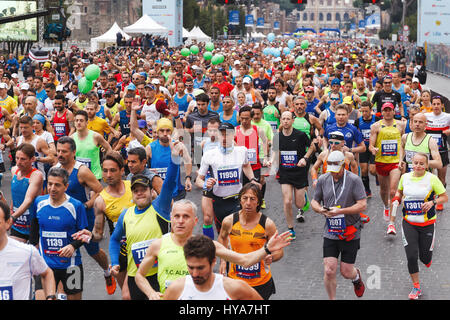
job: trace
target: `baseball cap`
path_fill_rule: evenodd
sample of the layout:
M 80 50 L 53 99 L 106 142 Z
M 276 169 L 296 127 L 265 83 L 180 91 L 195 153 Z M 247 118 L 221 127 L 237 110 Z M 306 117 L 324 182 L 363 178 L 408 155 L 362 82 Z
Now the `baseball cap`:
M 230 123 L 226 122 L 222 122 L 219 127 L 218 130 L 233 130 L 236 128 Z
M 240 64 L 240 61 L 239 60 L 235 60 L 234 63 L 234 65 L 236 65 Z
M 11 76 L 13 78 L 18 78 L 18 74 L 16 73 L 12 73 Z
M 195 89 L 193 92 L 194 97 L 198 96 L 200 94 L 205 93 L 204 90 L 200 89 Z
M 22 85 L 21 83 L 20 90 L 29 90 L 29 84 L 27 83 L 23 83 Z
M 308 72 L 314 73 L 315 71 L 315 69 L 311 67 L 311 68 L 308 69 Z
M 51 67 L 51 63 L 49 62 L 45 62 L 43 66 L 45 68 L 50 68 Z
M 328 134 L 328 140 L 337 140 L 344 141 L 345 139 L 344 134 L 342 132 L 338 131 L 334 131 Z
M 248 77 L 244 77 L 243 82 L 243 83 L 247 83 L 250 84 L 252 82 L 250 78 Z
M 0 89 L 7 89 L 8 87 L 8 85 L 7 84 L 2 82 L 1 84 L 0 82 Z
M 395 109 L 393 104 L 389 102 L 387 102 L 383 104 L 381 108 L 381 110 L 384 110 L 386 108 L 391 108 L 393 110 Z
M 136 90 L 136 86 L 132 83 L 130 83 L 127 87 L 128 90 Z
M 134 186 L 138 185 L 142 185 L 146 187 L 152 187 L 151 180 L 146 176 L 142 174 L 136 174 L 135 176 L 134 174 L 131 180 L 131 188 L 132 190 Z
M 332 80 L 331 85 L 341 85 L 341 83 L 339 79 L 336 78 Z
M 412 83 L 414 83 L 415 82 L 420 83 L 419 79 L 415 77 L 413 78 L 412 79 Z
M 154 90 L 156 90 L 155 86 L 152 84 L 147 84 L 143 87 L 146 88 L 148 88 Z
M 146 120 L 140 119 L 139 121 L 138 119 L 138 124 L 139 128 L 146 128 L 147 125 Z
M 171 120 L 167 118 L 162 118 L 157 121 L 157 126 L 156 131 L 159 131 L 160 129 L 167 128 L 171 130 L 173 130 L 173 124 Z
M 344 163 L 345 158 L 344 154 L 340 151 L 334 151 L 329 154 L 329 155 L 327 159 L 327 172 L 330 172 L 337 173 L 341 170 L 342 166 Z
M 168 110 L 168 107 L 166 103 L 162 100 L 158 100 L 155 105 L 157 111 L 163 115 L 166 116 L 170 114 Z
M 159 79 L 156 78 L 152 80 L 151 83 L 155 85 L 159 85 L 160 83 Z
M 114 94 L 115 93 L 111 90 L 106 90 L 103 95 L 106 96 L 113 96 Z

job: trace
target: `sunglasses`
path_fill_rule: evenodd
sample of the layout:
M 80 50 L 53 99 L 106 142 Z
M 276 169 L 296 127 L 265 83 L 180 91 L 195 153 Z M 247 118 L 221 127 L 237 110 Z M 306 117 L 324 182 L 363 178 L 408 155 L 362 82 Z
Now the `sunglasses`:
M 338 101 L 341 99 L 339 98 L 331 98 L 332 101 Z
M 305 91 L 305 93 L 313 93 L 313 91 Z
M 342 161 L 327 161 L 327 165 L 332 166 L 340 166 L 342 165 Z
M 329 144 L 332 145 L 338 145 L 342 142 L 340 141 L 329 141 Z
M 384 84 L 391 84 L 393 82 L 390 81 L 388 82 L 384 82 Z

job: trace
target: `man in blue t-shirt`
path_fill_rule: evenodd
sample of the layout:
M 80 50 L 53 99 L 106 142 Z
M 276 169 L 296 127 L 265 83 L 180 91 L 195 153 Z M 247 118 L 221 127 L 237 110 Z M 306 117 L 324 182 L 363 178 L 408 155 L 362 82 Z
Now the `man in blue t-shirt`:
M 343 133 L 345 138 L 345 142 L 344 151 L 349 151 L 353 153 L 358 153 L 365 152 L 366 148 L 362 134 L 354 125 L 348 123 L 348 109 L 346 105 L 342 104 L 336 106 L 336 114 L 335 112 L 336 123 L 326 127 L 324 135 L 325 139 L 325 148 L 328 144 L 328 136 L 330 132 L 339 131 Z
M 34 202 L 34 209 L 31 224 L 30 239 L 30 243 L 35 245 L 39 243 L 39 248 L 40 252 L 48 266 L 53 270 L 56 286 L 61 282 L 69 300 L 81 300 L 83 288 L 83 280 L 84 276 L 80 248 L 84 243 L 79 240 L 73 240 L 72 235 L 81 230 L 87 228 L 87 218 L 84 205 L 79 201 L 67 195 L 66 191 L 68 187 L 69 179 L 68 171 L 62 168 L 54 167 L 49 170 L 47 187 L 49 194 L 37 197 Z

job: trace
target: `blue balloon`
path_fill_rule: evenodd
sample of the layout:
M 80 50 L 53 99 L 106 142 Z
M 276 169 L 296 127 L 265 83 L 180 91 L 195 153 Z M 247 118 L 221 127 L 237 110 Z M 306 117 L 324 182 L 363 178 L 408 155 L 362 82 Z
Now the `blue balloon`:
M 267 36 L 268 41 L 271 42 L 275 40 L 275 34 L 273 33 L 269 33 Z
M 293 49 L 295 46 L 296 45 L 295 40 L 291 39 L 290 39 L 287 44 L 289 49 Z
M 286 47 L 283 48 L 283 52 L 286 56 L 287 55 L 290 53 L 290 48 Z
M 280 50 L 275 48 L 273 54 L 274 57 L 280 57 L 281 53 Z
M 271 52 L 270 48 L 266 47 L 263 51 L 263 54 L 267 56 L 268 54 L 269 56 Z

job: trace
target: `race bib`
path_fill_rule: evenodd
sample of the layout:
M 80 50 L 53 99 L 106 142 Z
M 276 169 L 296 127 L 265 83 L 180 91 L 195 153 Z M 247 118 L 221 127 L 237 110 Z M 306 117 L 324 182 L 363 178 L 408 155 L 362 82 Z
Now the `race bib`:
M 256 149 L 248 149 L 247 152 L 247 158 L 249 163 L 252 164 L 256 164 L 257 162 L 257 154 Z
M 291 168 L 296 166 L 298 162 L 298 160 L 297 151 L 282 151 L 280 152 L 281 158 L 281 166 Z
M 381 155 L 384 156 L 397 156 L 398 142 L 397 140 L 382 140 L 381 143 Z
M 236 276 L 241 278 L 248 279 L 252 279 L 259 278 L 261 275 L 261 265 L 259 262 L 247 268 L 241 267 L 243 266 L 236 265 Z
M 80 162 L 90 169 L 91 169 L 91 159 L 89 158 L 85 158 L 77 157 L 76 160 Z
M 13 225 L 20 228 L 30 228 L 30 223 L 29 218 L 30 214 L 28 208 L 23 214 L 14 221 Z M 17 207 L 13 207 L 13 211 L 16 212 L 18 208 Z
M 65 124 L 63 123 L 55 123 L 54 125 L 55 131 L 55 135 L 58 136 L 64 136 L 65 134 Z
M 273 130 L 275 130 L 276 131 L 278 127 L 278 123 L 275 121 L 268 121 L 268 122 L 270 125 L 272 129 Z
M 13 291 L 12 282 L 7 280 L 3 281 L 0 281 L 0 300 L 13 300 Z
M 50 256 L 58 256 L 61 249 L 67 245 L 68 245 L 67 234 L 66 232 L 65 232 L 42 231 L 41 241 L 43 248 L 42 248 L 45 255 Z
M 365 142 L 369 142 L 370 140 L 370 131 L 372 130 L 368 129 L 362 129 L 361 131 L 363 138 Z
M 147 240 L 135 243 L 131 245 L 131 250 L 133 259 L 136 265 L 138 268 L 140 264 L 144 258 L 148 247 L 155 239 L 149 239 L 151 240 Z M 157 263 L 155 260 L 155 263 L 153 267 L 157 267 Z
M 238 168 L 229 168 L 231 169 L 226 169 L 218 170 L 218 185 L 221 186 L 226 186 L 237 185 L 240 183 L 239 170 Z
M 164 180 L 166 177 L 167 172 L 167 168 L 152 168 L 151 170 L 155 172 Z
M 442 134 L 430 134 L 430 135 L 436 142 L 440 150 L 443 146 L 443 143 Z
M 345 233 L 346 225 L 345 220 L 345 216 L 342 214 L 331 218 L 327 218 L 326 221 L 327 221 L 328 233 L 334 235 L 342 235 Z
M 406 216 L 407 215 L 423 215 L 422 206 L 424 203 L 424 201 L 422 200 L 411 200 L 407 201 L 404 201 L 404 207 Z

